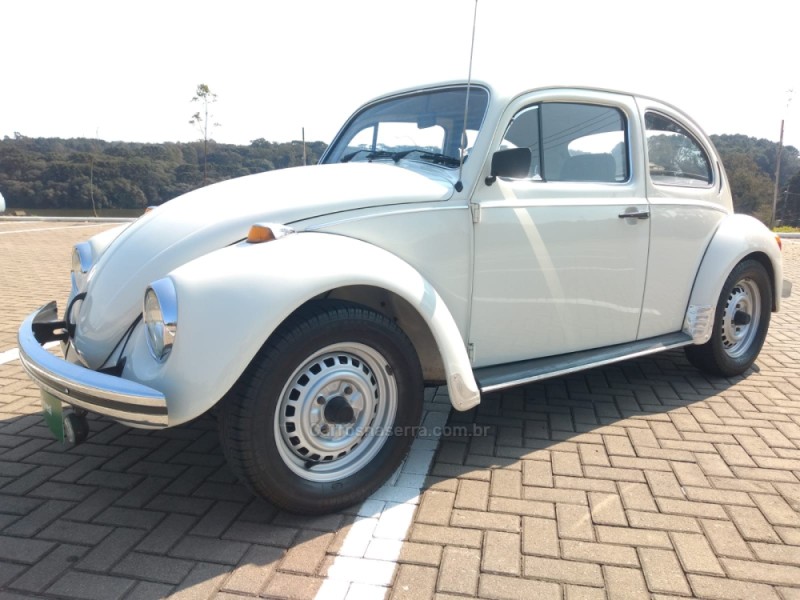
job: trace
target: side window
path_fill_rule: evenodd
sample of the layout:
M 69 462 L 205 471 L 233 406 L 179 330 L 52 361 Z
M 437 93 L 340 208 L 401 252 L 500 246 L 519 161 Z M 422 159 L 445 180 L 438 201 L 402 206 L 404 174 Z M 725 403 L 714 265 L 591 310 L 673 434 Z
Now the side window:
M 611 107 L 573 103 L 546 103 L 541 105 L 543 174 L 544 178 L 549 181 L 600 182 L 623 182 L 629 179 L 629 169 L 626 130 L 626 119 L 620 110 Z
M 629 176 L 628 156 L 626 134 L 626 122 L 623 114 L 615 108 L 575 103 L 546 103 L 522 109 L 515 115 L 506 132 L 501 147 L 506 148 L 530 148 L 532 159 L 528 178 L 534 180 L 589 182 L 625 182 Z
M 685 128 L 666 116 L 652 112 L 646 112 L 645 121 L 649 160 L 649 170 L 651 179 L 654 183 L 659 184 L 694 187 L 707 187 L 713 182 L 713 173 L 708 156 L 700 145 Z

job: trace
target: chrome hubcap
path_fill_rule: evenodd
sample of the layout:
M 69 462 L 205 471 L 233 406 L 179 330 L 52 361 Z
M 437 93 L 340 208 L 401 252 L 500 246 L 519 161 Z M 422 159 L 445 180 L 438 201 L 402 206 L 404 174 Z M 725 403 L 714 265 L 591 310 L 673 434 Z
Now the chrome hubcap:
M 298 475 L 311 481 L 331 481 L 344 478 L 363 468 L 377 453 L 386 441 L 386 434 L 394 422 L 397 406 L 397 385 L 386 360 L 379 352 L 365 345 L 353 343 L 342 343 L 326 347 L 311 356 L 296 369 L 283 389 L 275 418 L 275 436 L 280 454 L 285 464 Z
M 737 282 L 729 294 L 722 315 L 721 337 L 724 350 L 731 358 L 738 358 L 747 352 L 757 334 L 761 311 L 761 300 L 759 290 L 753 279 L 746 278 Z

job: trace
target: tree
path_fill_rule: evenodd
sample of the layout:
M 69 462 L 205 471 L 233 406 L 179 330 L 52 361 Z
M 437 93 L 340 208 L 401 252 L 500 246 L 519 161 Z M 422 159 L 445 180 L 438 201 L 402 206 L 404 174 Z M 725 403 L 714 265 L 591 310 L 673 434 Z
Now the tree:
M 778 144 L 765 139 L 759 139 L 739 134 L 711 135 L 711 137 L 720 154 L 728 176 L 736 210 L 754 215 L 768 224 L 772 218 L 771 209 L 774 180 L 778 157 Z M 800 172 L 800 152 L 794 146 L 785 146 L 780 157 L 781 167 L 777 217 L 785 224 L 797 224 L 797 216 L 790 188 Z
M 736 152 L 726 155 L 724 162 L 733 197 L 733 201 L 736 212 L 752 215 L 765 223 L 769 222 L 771 210 L 772 188 L 772 182 L 769 176 L 759 169 L 753 157 L 742 152 Z
M 769 140 L 751 137 L 740 134 L 724 134 L 722 135 L 712 135 L 711 138 L 719 152 L 727 169 L 727 158 L 730 154 L 741 153 L 748 155 L 753 160 L 760 171 L 772 179 L 776 170 L 778 148 L 778 144 Z M 792 146 L 784 146 L 781 158 L 781 170 L 780 185 L 782 189 L 800 168 L 800 151 Z
M 778 206 L 778 214 L 781 225 L 800 226 L 800 172 L 797 172 L 789 182 L 787 188 L 779 199 Z
M 217 102 L 217 94 L 212 92 L 207 84 L 200 83 L 197 87 L 195 94 L 191 101 L 194 102 L 200 102 L 202 106 L 202 110 L 195 113 L 192 116 L 189 123 L 195 126 L 202 135 L 204 151 L 203 164 L 203 186 L 206 185 L 208 177 L 208 145 L 209 133 L 216 127 L 221 125 L 218 123 L 210 123 L 208 119 L 213 119 L 213 115 L 209 115 L 209 105 Z

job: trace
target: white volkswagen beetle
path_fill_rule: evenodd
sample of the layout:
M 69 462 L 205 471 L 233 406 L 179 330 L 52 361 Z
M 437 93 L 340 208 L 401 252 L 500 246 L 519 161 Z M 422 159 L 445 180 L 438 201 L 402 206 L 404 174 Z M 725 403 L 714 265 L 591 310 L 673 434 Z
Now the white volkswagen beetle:
M 217 406 L 223 450 L 233 470 L 254 492 L 289 510 L 311 514 L 334 510 L 366 498 L 400 465 L 420 419 L 424 385 L 446 384 L 455 410 L 471 409 L 487 392 L 682 346 L 692 364 L 713 375 L 730 376 L 745 372 L 756 359 L 784 291 L 779 240 L 756 219 L 733 214 L 730 188 L 716 150 L 697 125 L 678 109 L 654 99 L 599 89 L 549 88 L 507 92 L 483 83 L 449 83 L 409 90 L 376 99 L 358 110 L 345 124 L 318 165 L 269 172 L 212 185 L 170 201 L 129 225 L 108 231 L 74 247 L 72 293 L 60 318 L 54 301 L 26 318 L 19 331 L 22 364 L 42 390 L 45 414 L 57 435 L 79 442 L 86 434 L 86 410 L 138 428 L 176 427 Z M 51 340 L 62 340 L 63 360 L 41 347 Z

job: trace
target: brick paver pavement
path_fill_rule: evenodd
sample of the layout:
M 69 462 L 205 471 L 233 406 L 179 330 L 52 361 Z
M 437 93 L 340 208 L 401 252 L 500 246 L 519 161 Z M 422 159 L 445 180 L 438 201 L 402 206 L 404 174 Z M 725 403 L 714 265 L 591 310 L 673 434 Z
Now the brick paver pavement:
M 773 319 L 768 340 L 754 368 L 743 377 L 730 379 L 708 378 L 689 366 L 681 350 L 516 389 L 485 398 L 478 410 L 451 414 L 449 425 L 488 426 L 489 436 L 443 437 L 403 553 L 393 591 L 396 598 L 477 596 L 483 598 L 656 598 L 693 597 L 717 599 L 800 598 L 800 299 L 796 292 Z M 800 282 L 800 241 L 784 241 L 785 277 Z
M 733 380 L 707 378 L 689 366 L 679 351 L 488 396 L 477 411 L 450 414 L 451 426 L 472 425 L 484 435 L 442 437 L 417 510 L 414 494 L 389 502 L 377 498 L 363 508 L 317 518 L 294 517 L 251 497 L 231 476 L 218 449 L 215 425 L 210 417 L 161 433 L 132 430 L 103 419 L 93 419 L 90 441 L 68 450 L 53 442 L 39 415 L 38 393 L 15 360 L 0 366 L 0 598 L 179 598 L 314 597 L 330 569 L 349 569 L 358 574 L 348 597 L 379 591 L 390 581 L 389 598 L 673 598 L 798 598 L 800 591 L 800 302 L 796 294 L 774 318 L 768 341 L 754 371 Z M 24 232 L 55 224 L 0 224 L 0 353 L 13 347 L 20 318 L 45 301 L 67 296 L 70 245 L 109 225 Z M 800 282 L 800 242 L 785 242 L 787 277 Z M 334 560 L 352 531 L 343 561 Z M 372 519 L 376 505 L 393 508 Z M 422 480 L 410 466 L 406 481 Z M 403 544 L 396 539 L 413 518 Z M 391 561 L 399 554 L 399 567 L 392 572 Z
M 71 250 L 73 245 L 97 233 L 118 226 L 113 224 L 22 221 L 0 221 L 0 352 L 16 347 L 17 330 L 22 319 L 34 309 L 56 298 L 62 311 L 70 289 L 69 272 L 71 265 Z

